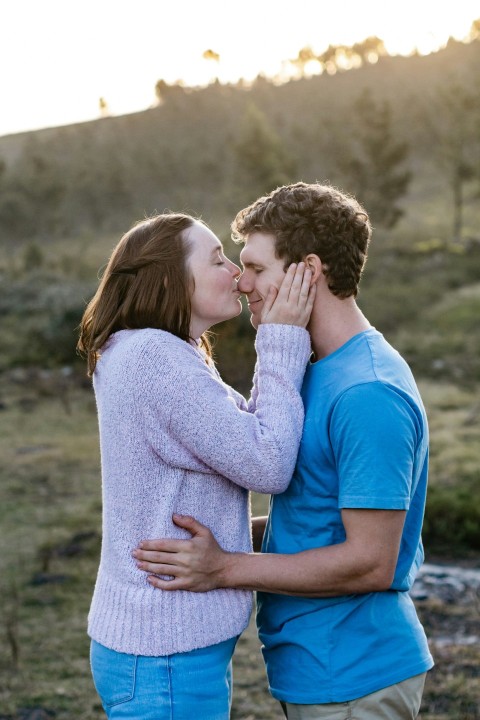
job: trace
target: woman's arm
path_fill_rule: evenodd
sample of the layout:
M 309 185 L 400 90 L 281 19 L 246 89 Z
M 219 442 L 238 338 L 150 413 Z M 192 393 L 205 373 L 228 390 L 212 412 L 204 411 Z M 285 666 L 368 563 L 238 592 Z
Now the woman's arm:
M 167 463 L 175 467 L 203 472 L 212 471 L 247 489 L 263 493 L 278 493 L 286 489 L 294 469 L 303 426 L 304 410 L 300 392 L 304 373 L 310 352 L 310 339 L 306 330 L 299 327 L 276 325 L 261 325 L 257 335 L 256 344 L 259 361 L 257 405 L 254 412 L 239 408 L 224 384 L 214 376 L 206 364 L 187 348 L 157 348 L 156 355 L 169 353 L 160 372 L 157 367 L 150 377 L 139 408 L 145 421 L 147 437 L 153 449 Z
M 289 271 L 275 301 L 265 302 L 265 316 L 271 321 L 260 325 L 255 342 L 258 358 L 256 378 L 256 407 L 253 413 L 238 407 L 228 388 L 191 347 L 182 342 L 174 342 L 150 350 L 149 362 L 137 370 L 140 375 L 147 376 L 139 409 L 146 421 L 148 438 L 154 450 L 168 463 L 179 468 L 204 472 L 212 471 L 247 489 L 263 493 L 278 493 L 286 489 L 292 475 L 302 432 L 304 413 L 300 391 L 307 362 L 311 352 L 310 337 L 305 328 L 311 309 L 312 296 L 308 291 L 308 274 Z

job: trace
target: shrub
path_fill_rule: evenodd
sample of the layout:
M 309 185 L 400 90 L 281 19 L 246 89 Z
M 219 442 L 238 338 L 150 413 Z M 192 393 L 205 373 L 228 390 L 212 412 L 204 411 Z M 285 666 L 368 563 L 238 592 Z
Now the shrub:
M 423 538 L 425 546 L 430 553 L 441 554 L 447 551 L 449 555 L 461 555 L 468 551 L 480 551 L 480 505 L 474 501 L 475 495 L 475 488 L 480 480 L 480 475 L 463 481 L 461 486 L 454 487 L 430 486 L 428 493 L 426 510 L 423 531 Z

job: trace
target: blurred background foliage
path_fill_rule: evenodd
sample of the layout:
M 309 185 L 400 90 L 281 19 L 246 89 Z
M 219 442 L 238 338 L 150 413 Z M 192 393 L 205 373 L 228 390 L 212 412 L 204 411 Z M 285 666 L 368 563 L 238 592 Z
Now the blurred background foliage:
M 228 255 L 237 260 L 240 248 L 230 240 L 230 222 L 241 207 L 284 182 L 325 180 L 357 196 L 368 207 L 375 230 L 358 302 L 370 320 L 407 359 L 417 378 L 428 411 L 431 433 L 431 474 L 423 536 L 428 560 L 476 564 L 480 547 L 480 22 L 476 22 L 469 42 L 450 41 L 445 49 L 428 56 L 388 57 L 379 38 L 370 38 L 350 48 L 331 46 L 317 58 L 309 48 L 302 48 L 294 62 L 298 78 L 284 84 L 259 76 L 253 84 L 222 85 L 217 81 L 202 90 L 156 82 L 157 106 L 129 116 L 109 117 L 107 102 L 102 98 L 98 121 L 0 137 L 0 547 L 0 714 L 7 720 L 48 718 L 90 720 L 104 716 L 90 679 L 85 624 L 101 543 L 101 492 L 97 421 L 93 394 L 84 363 L 75 352 L 79 321 L 110 253 L 122 233 L 141 217 L 168 209 L 200 215 L 223 241 Z M 437 720 L 478 719 L 478 646 L 436 648 L 437 675 L 430 676 L 421 715 Z M 214 352 L 225 380 L 248 395 L 255 360 L 253 332 L 246 309 L 239 318 L 215 327 Z M 275 718 L 278 709 L 267 693 L 254 627 L 242 637 L 236 656 L 240 670 L 232 718 Z M 478 624 L 478 597 L 465 615 L 455 603 L 426 608 L 427 628 L 446 625 L 453 634 Z M 253 495 L 253 512 L 266 512 L 268 497 Z M 314 61 L 324 74 L 308 78 L 307 67 Z
M 307 47 L 298 52 L 298 78 L 279 85 L 261 75 L 251 84 L 222 85 L 217 81 L 203 89 L 156 83 L 157 106 L 128 116 L 110 117 L 104 106 L 98 121 L 0 137 L 0 375 L 8 384 L 11 378 L 41 376 L 42 393 L 46 393 L 47 377 L 63 377 L 60 387 L 73 382 L 89 391 L 84 365 L 75 352 L 77 329 L 85 304 L 95 290 L 101 269 L 121 234 L 141 217 L 168 209 L 200 215 L 224 242 L 228 255 L 237 260 L 240 247 L 231 242 L 229 224 L 241 207 L 280 184 L 297 181 L 327 181 L 357 196 L 369 210 L 375 231 L 358 302 L 373 324 L 403 353 L 425 390 L 425 399 L 432 423 L 432 475 L 424 538 L 431 551 L 465 552 L 480 549 L 480 508 L 471 501 L 480 484 L 479 416 L 480 412 L 480 42 L 477 31 L 467 43 L 450 40 L 446 48 L 429 56 L 389 57 L 376 37 L 350 48 L 331 48 L 316 59 Z M 253 333 L 247 314 L 216 329 L 215 351 L 220 370 L 227 380 L 247 394 L 254 364 Z M 324 67 L 321 75 L 306 77 L 305 67 L 313 60 Z M 442 393 L 456 398 L 446 410 L 441 404 Z M 438 438 L 452 449 L 448 463 Z M 345 57 L 358 66 L 344 70 Z

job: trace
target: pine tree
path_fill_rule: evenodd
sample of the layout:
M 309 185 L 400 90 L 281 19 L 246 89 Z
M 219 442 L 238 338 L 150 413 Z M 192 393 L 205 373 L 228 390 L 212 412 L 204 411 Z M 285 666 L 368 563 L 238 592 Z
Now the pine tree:
M 434 96 L 429 100 L 434 112 L 429 112 L 426 120 L 431 135 L 435 140 L 437 150 L 435 158 L 451 190 L 452 206 L 452 235 L 454 241 L 461 242 L 464 227 L 464 210 L 469 200 L 478 200 L 478 193 L 473 186 L 479 180 L 480 156 L 480 93 L 477 85 L 472 83 L 466 84 L 459 77 L 446 81 L 434 91 Z M 469 188 L 473 189 L 468 193 Z
M 294 164 L 278 135 L 269 123 L 265 114 L 255 104 L 249 104 L 239 138 L 234 148 L 236 166 L 237 186 L 240 193 L 246 202 L 254 201 L 258 197 L 268 193 L 278 187 L 291 181 L 294 174 Z
M 388 101 L 376 103 L 371 92 L 368 88 L 356 100 L 353 107 L 354 116 L 352 145 L 350 155 L 343 161 L 345 173 L 349 180 L 349 188 L 365 206 L 375 226 L 393 228 L 404 213 L 398 205 L 399 200 L 405 195 L 412 177 L 410 171 L 401 168 L 408 155 L 408 144 L 395 140 L 391 107 Z

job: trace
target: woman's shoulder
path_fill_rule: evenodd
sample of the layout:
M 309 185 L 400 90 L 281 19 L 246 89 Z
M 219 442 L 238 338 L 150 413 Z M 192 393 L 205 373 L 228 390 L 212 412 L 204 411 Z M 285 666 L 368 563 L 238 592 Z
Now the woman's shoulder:
M 153 328 L 120 330 L 112 334 L 102 349 L 96 372 L 97 380 L 104 370 L 110 376 L 114 373 L 129 377 L 129 381 L 143 386 L 147 389 L 151 386 L 176 387 L 181 378 L 183 384 L 199 383 L 213 372 L 199 348 L 166 331 Z
M 135 350 L 159 347 L 170 348 L 174 349 L 178 352 L 182 352 L 190 353 L 190 348 L 194 352 L 188 342 L 169 332 L 161 329 L 153 328 L 141 328 L 137 329 L 126 329 L 120 330 L 112 334 L 107 341 L 105 347 L 122 347 L 126 350 L 136 351 Z
M 141 365 L 152 365 L 158 368 L 159 366 L 177 368 L 187 365 L 205 364 L 205 359 L 201 350 L 189 342 L 169 332 L 154 328 L 142 328 L 144 329 L 122 330 L 114 333 L 109 340 L 110 347 L 117 347 L 121 354 L 124 353 Z

